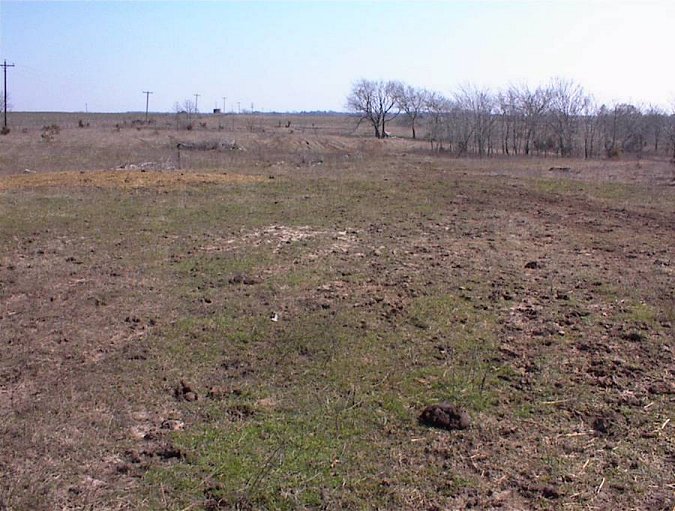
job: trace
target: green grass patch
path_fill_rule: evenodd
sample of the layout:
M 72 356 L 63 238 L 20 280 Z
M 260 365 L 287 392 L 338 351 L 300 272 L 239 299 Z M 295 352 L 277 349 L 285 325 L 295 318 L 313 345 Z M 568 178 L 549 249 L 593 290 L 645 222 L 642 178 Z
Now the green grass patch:
M 260 413 L 248 421 L 206 426 L 175 437 L 175 445 L 187 453 L 188 462 L 151 471 L 145 478 L 152 485 L 160 484 L 181 497 L 190 496 L 194 499 L 212 499 L 232 508 L 246 505 L 267 509 L 294 509 L 321 505 L 324 492 L 338 489 L 354 482 L 356 468 L 353 464 L 356 455 L 366 447 L 366 439 L 363 434 L 364 428 L 357 409 L 337 410 L 329 404 L 316 409 L 314 413 Z
M 642 302 L 631 304 L 624 313 L 626 320 L 635 323 L 641 323 L 649 325 L 655 324 L 658 317 L 657 310 L 649 304 Z

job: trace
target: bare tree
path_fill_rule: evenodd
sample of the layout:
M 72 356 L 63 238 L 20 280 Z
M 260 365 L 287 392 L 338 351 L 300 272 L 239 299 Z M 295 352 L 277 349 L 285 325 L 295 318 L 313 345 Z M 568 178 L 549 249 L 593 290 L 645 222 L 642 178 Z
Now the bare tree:
M 659 146 L 666 122 L 667 116 L 664 110 L 657 106 L 650 105 L 644 115 L 645 129 L 648 137 L 651 137 L 652 146 L 655 154 L 658 154 Z
M 516 93 L 517 102 L 517 106 L 523 120 L 524 136 L 524 149 L 525 155 L 529 155 L 531 151 L 533 144 L 541 145 L 541 135 L 540 130 L 544 122 L 546 112 L 551 104 L 551 89 L 543 87 L 538 87 L 532 91 L 527 85 L 523 85 Z
M 480 156 L 488 155 L 492 153 L 492 146 L 493 128 L 495 121 L 495 99 L 491 92 L 487 89 L 481 89 L 472 85 L 466 85 L 461 87 L 455 95 L 455 101 L 458 116 L 470 122 L 470 137 L 466 139 L 473 138 L 475 151 Z
M 547 135 L 546 129 L 546 119 L 551 100 L 550 88 L 544 87 L 539 87 L 532 89 L 526 84 L 512 85 L 504 92 L 499 93 L 496 98 L 496 108 L 502 119 L 502 152 L 506 154 L 512 153 L 530 155 L 533 149 L 540 151 L 546 144 Z
M 673 100 L 670 116 L 667 118 L 668 136 L 671 152 L 672 150 L 672 156 L 671 163 L 675 164 L 675 100 Z
M 609 109 L 603 105 L 598 113 L 598 121 L 602 131 L 604 149 L 607 157 L 616 157 L 625 152 L 634 153 L 639 157 L 641 157 L 645 142 L 645 125 L 640 108 L 630 104 L 620 103 Z
M 190 121 L 191 117 L 197 112 L 196 105 L 194 101 L 190 99 L 186 99 L 181 103 L 177 101 L 174 105 L 174 112 L 178 114 L 185 113 L 187 116 L 188 121 Z
M 624 152 L 637 154 L 638 158 L 641 157 L 645 143 L 645 129 L 644 117 L 641 108 L 637 106 L 629 104 L 622 104 L 614 108 L 618 113 L 618 117 L 621 140 L 621 147 Z
M 427 113 L 427 137 L 430 142 L 432 151 L 440 151 L 444 150 L 443 143 L 450 140 L 450 129 L 449 116 L 452 106 L 450 101 L 440 93 L 434 92 L 429 92 L 424 109 Z M 451 152 L 453 147 L 450 147 Z
M 518 154 L 518 145 L 516 144 L 517 134 L 517 126 L 520 120 L 520 114 L 517 103 L 517 91 L 514 87 L 510 87 L 507 91 L 499 92 L 496 97 L 496 111 L 499 116 L 500 120 L 501 149 L 503 154 L 509 155 L 511 151 Z M 510 140 L 514 140 L 511 149 L 509 146 Z
M 561 156 L 572 156 L 574 137 L 577 131 L 579 115 L 583 111 L 585 103 L 590 101 L 582 86 L 570 80 L 565 80 L 560 78 L 556 78 L 551 81 L 550 90 L 551 97 L 550 108 L 550 125 L 558 145 L 558 151 Z
M 416 121 L 424 112 L 428 104 L 431 92 L 424 89 L 415 87 L 401 83 L 397 83 L 395 89 L 395 94 L 398 108 L 402 111 L 411 123 L 412 134 L 412 138 L 416 140 Z
M 386 124 L 400 114 L 405 116 L 412 130 L 412 139 L 417 138 L 420 125 L 425 127 L 424 138 L 430 141 L 432 151 L 451 151 L 459 157 L 468 154 L 490 156 L 498 152 L 508 155 L 556 154 L 563 157 L 578 155 L 588 159 L 600 156 L 615 157 L 629 152 L 641 158 L 645 150 L 657 154 L 672 154 L 675 161 L 675 101 L 672 115 L 654 106 L 646 108 L 628 104 L 618 104 L 598 107 L 591 96 L 578 83 L 560 78 L 555 78 L 545 86 L 531 88 L 526 85 L 511 86 L 494 94 L 490 90 L 470 85 L 463 86 L 454 93 L 451 100 L 438 93 L 399 82 L 390 82 L 361 80 L 355 83 L 347 100 L 348 109 L 361 115 L 359 121 L 368 120 L 378 138 L 386 137 Z
M 387 135 L 386 124 L 400 114 L 400 110 L 397 107 L 397 99 L 396 94 L 397 86 L 397 82 L 371 81 L 363 79 L 355 83 L 350 94 L 347 99 L 347 108 L 351 111 L 361 115 L 359 122 L 366 120 L 370 123 L 374 130 L 376 138 L 385 138 Z
M 584 158 L 588 159 L 593 157 L 598 124 L 598 112 L 597 107 L 593 100 L 589 97 L 589 101 L 585 103 L 581 113 L 581 121 L 583 126 L 584 146 Z
M 599 130 L 599 134 L 605 154 L 605 156 L 610 157 L 618 156 L 619 152 L 616 142 L 616 122 L 613 109 L 611 109 L 604 104 L 596 111 L 596 120 Z

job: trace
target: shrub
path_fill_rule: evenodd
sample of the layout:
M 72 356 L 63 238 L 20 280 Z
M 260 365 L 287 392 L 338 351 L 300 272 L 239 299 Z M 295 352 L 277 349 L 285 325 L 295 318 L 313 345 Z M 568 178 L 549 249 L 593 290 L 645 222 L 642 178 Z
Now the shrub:
M 43 126 L 42 131 L 41 138 L 48 142 L 52 141 L 54 137 L 60 133 L 60 126 L 56 124 L 52 124 L 47 126 L 47 125 Z
M 617 159 L 621 156 L 623 151 L 620 147 L 613 145 L 606 149 L 606 152 L 607 158 L 612 159 Z

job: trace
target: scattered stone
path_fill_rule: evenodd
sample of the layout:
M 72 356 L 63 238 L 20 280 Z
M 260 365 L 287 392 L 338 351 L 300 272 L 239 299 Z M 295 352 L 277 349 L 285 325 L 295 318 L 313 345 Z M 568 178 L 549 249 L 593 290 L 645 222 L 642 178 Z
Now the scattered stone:
M 142 361 L 148 359 L 148 350 L 144 348 L 133 346 L 129 348 L 127 358 L 129 360 L 137 360 Z
M 88 475 L 84 477 L 83 482 L 84 485 L 90 486 L 94 488 L 97 488 L 105 485 L 105 482 L 98 479 L 92 478 L 92 477 Z
M 556 499 L 560 497 L 560 493 L 558 491 L 554 486 L 546 484 L 526 483 L 521 483 L 520 487 L 524 495 L 530 497 L 534 497 L 539 494 L 548 499 Z
M 544 498 L 551 499 L 556 499 L 560 497 L 560 494 L 558 490 L 554 486 L 550 485 L 544 485 L 540 488 L 541 494 L 542 494 Z
M 180 459 L 185 457 L 185 453 L 181 449 L 176 447 L 169 443 L 158 443 L 152 442 L 145 445 L 144 449 L 130 449 L 125 452 L 125 457 L 128 463 L 133 465 L 146 464 L 149 460 L 159 458 L 160 460 L 167 461 L 175 459 Z
M 470 419 L 467 413 L 460 408 L 450 403 L 445 402 L 435 405 L 427 406 L 420 415 L 418 420 L 420 424 L 430 427 L 449 430 L 467 429 L 470 425 Z
M 224 386 L 213 386 L 209 388 L 209 389 L 206 395 L 207 398 L 213 400 L 220 400 L 224 399 L 231 394 L 236 394 L 236 391 Z
M 174 390 L 174 395 L 177 400 L 194 401 L 198 400 L 198 394 L 193 389 L 191 385 L 187 383 L 183 380 L 181 380 L 177 387 Z
M 529 262 L 525 264 L 525 268 L 528 269 L 538 269 L 542 268 L 542 264 L 538 261 L 534 260 L 535 261 L 529 261 Z
M 601 434 L 607 434 L 609 431 L 609 424 L 605 417 L 596 417 L 593 421 L 592 426 L 593 430 Z
M 615 414 L 607 413 L 609 414 L 599 415 L 595 417 L 594 416 L 591 426 L 594 432 L 599 435 L 606 436 L 614 436 L 617 432 L 618 426 L 617 422 L 619 421 L 620 417 Z
M 115 469 L 118 474 L 128 474 L 132 472 L 133 468 L 130 464 L 126 463 L 121 463 L 117 465 L 116 464 Z
M 522 494 L 527 497 L 534 497 L 540 495 L 547 499 L 557 499 L 562 496 L 559 490 L 554 486 L 550 484 L 540 484 L 529 482 L 522 482 L 518 483 Z
M 128 459 L 129 463 L 136 464 L 138 464 L 142 462 L 141 452 L 136 449 L 129 449 L 125 451 L 125 457 Z
M 646 338 L 643 334 L 636 332 L 631 332 L 627 334 L 622 335 L 624 339 L 632 342 L 642 342 L 646 340 Z
M 229 407 L 225 410 L 230 420 L 235 421 L 242 421 L 247 419 L 253 416 L 255 412 L 249 405 L 245 404 L 237 404 Z
M 632 391 L 626 389 L 622 391 L 618 399 L 618 403 L 628 406 L 637 407 L 644 406 L 643 400 Z
M 247 275 L 242 273 L 239 273 L 232 276 L 228 281 L 228 283 L 233 284 L 255 285 L 260 282 L 258 280 Z
M 648 388 L 648 393 L 656 395 L 671 395 L 675 394 L 675 383 L 671 382 L 662 381 L 658 381 L 651 384 Z
M 161 429 L 166 430 L 175 431 L 179 431 L 184 429 L 184 422 L 179 420 L 172 419 L 168 419 L 163 421 L 160 427 Z
M 257 408 L 260 408 L 268 410 L 274 409 L 276 407 L 277 403 L 275 399 L 271 397 L 266 397 L 268 398 L 263 398 L 256 401 L 255 404 Z
M 168 445 L 160 446 L 150 454 L 158 456 L 158 457 L 163 460 L 180 459 L 185 457 L 184 453 L 180 449 L 173 446 L 174 445 Z
M 203 504 L 205 511 L 216 511 L 229 508 L 227 504 L 227 499 L 223 498 L 222 494 L 224 490 L 223 485 L 217 482 L 212 482 L 204 489 L 204 500 Z

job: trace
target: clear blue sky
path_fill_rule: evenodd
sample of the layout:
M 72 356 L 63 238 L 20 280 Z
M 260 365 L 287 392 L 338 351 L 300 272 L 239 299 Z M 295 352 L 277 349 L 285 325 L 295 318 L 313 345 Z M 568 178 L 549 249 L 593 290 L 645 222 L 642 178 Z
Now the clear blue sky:
M 0 0 L 0 58 L 17 65 L 8 72 L 10 103 L 16 111 L 82 111 L 87 103 L 89 111 L 124 111 L 145 109 L 143 90 L 155 91 L 150 100 L 151 111 L 170 111 L 176 101 L 182 101 L 198 93 L 200 111 L 209 111 L 226 96 L 228 111 L 239 102 L 243 108 L 286 111 L 305 110 L 342 110 L 352 83 L 359 78 L 401 80 L 448 94 L 460 84 L 469 83 L 496 88 L 513 83 L 541 84 L 556 75 L 577 80 L 602 101 L 620 100 L 669 105 L 675 100 L 675 1 L 587 1 L 359 2 L 176 2 L 49 2 Z

